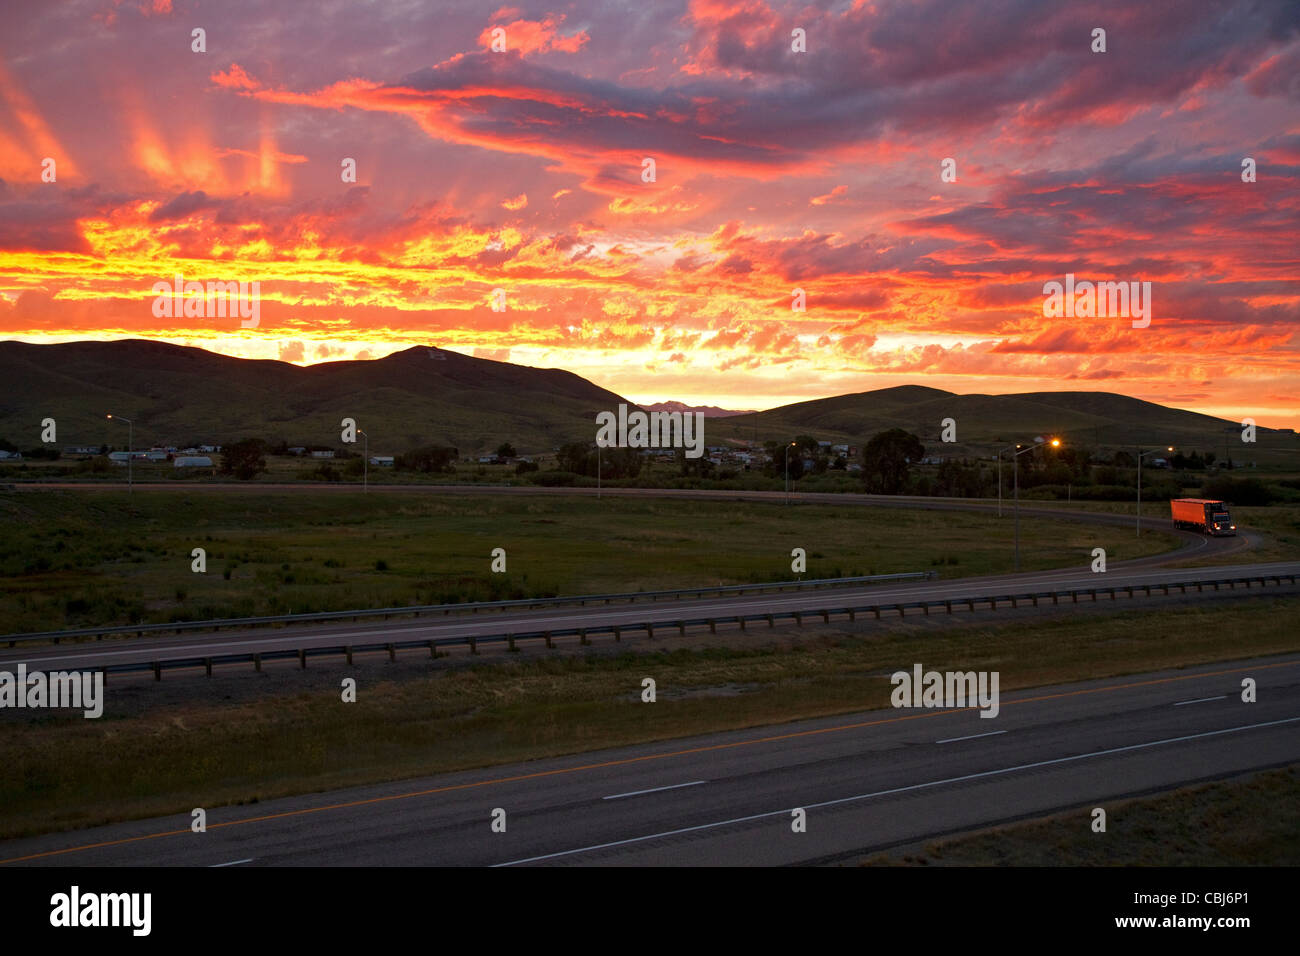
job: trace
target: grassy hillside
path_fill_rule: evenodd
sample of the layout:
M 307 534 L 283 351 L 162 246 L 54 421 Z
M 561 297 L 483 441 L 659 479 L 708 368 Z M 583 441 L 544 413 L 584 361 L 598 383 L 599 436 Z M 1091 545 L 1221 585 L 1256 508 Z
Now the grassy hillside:
M 958 394 L 920 386 L 905 386 L 792 404 L 753 414 L 709 422 L 710 439 L 778 439 L 808 432 L 821 439 L 859 443 L 881 431 L 898 427 L 920 435 L 932 454 L 988 456 L 998 447 L 1040 436 L 1059 436 L 1064 441 L 1106 451 L 1122 447 L 1171 445 L 1186 451 L 1214 452 L 1220 460 L 1229 455 L 1237 462 L 1257 462 L 1261 467 L 1292 468 L 1300 467 L 1300 436 L 1259 428 L 1255 444 L 1242 443 L 1240 423 L 1107 392 L 1042 392 L 1004 395 Z M 957 444 L 940 445 L 941 421 L 952 417 L 957 426 Z
M 42 419 L 53 416 L 58 424 L 58 444 L 126 444 L 126 428 L 104 418 L 107 411 L 135 420 L 136 447 L 197 441 L 225 443 L 250 435 L 297 444 L 339 444 L 340 419 L 351 416 L 371 435 L 371 452 L 390 453 L 423 444 L 451 444 L 466 454 L 494 448 L 508 439 L 523 453 L 548 451 L 562 442 L 593 437 L 597 411 L 614 408 L 624 399 L 569 372 L 484 360 L 433 348 L 417 347 L 378 360 L 334 362 L 303 368 L 283 362 L 234 359 L 194 348 L 137 340 L 40 345 L 0 342 L 0 381 L 7 383 L 0 401 L 0 436 L 24 448 L 37 444 Z

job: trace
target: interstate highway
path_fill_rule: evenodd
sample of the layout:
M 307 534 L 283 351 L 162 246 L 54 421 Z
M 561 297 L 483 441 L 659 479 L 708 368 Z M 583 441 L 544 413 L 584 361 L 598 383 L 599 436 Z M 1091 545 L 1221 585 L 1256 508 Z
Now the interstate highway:
M 999 716 L 985 720 L 974 710 L 892 709 L 670 741 L 271 801 L 254 806 L 208 808 L 207 833 L 191 833 L 189 813 L 0 843 L 0 862 L 13 865 L 309 866 L 364 865 L 769 865 L 847 861 L 874 850 L 1065 809 L 1075 811 L 1061 825 L 1087 829 L 1095 805 L 1109 809 L 1111 831 L 1122 825 L 1121 798 L 1300 760 L 1300 654 L 1004 693 Z M 1241 702 L 1242 679 L 1257 681 L 1258 703 Z M 492 833 L 490 819 L 496 808 L 506 810 L 507 832 Z M 806 810 L 807 832 L 792 832 L 791 810 Z
M 670 601 L 521 610 L 488 614 L 299 626 L 290 629 L 234 631 L 68 644 L 21 645 L 0 650 L 0 667 L 11 669 L 24 662 L 30 670 L 78 669 L 171 659 L 380 642 L 456 638 L 572 628 L 633 627 L 649 619 L 693 619 L 776 612 L 930 600 L 963 600 L 968 597 L 1060 589 L 1153 585 L 1192 578 L 1300 573 L 1300 561 L 1183 569 L 1134 567 L 1093 574 L 1086 564 L 1073 568 L 928 582 L 840 588 L 817 591 L 735 595 Z M 1253 593 L 1297 593 L 1296 586 L 1286 584 Z

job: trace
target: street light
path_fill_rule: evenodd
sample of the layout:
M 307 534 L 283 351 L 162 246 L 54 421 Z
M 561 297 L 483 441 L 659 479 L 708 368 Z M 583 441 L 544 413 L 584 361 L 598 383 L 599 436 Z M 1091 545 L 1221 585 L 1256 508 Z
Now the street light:
M 106 419 L 114 419 L 128 423 L 129 428 L 128 437 L 128 492 L 131 493 L 133 489 L 132 465 L 133 461 L 133 421 L 121 416 L 115 416 L 111 413 L 106 415 Z
M 789 451 L 791 447 L 796 447 L 796 442 L 790 442 L 785 449 L 785 479 L 786 503 L 788 507 L 790 496 L 790 487 L 789 470 L 788 466 L 789 462 Z
M 361 429 L 358 429 L 358 433 L 362 435 L 364 440 L 363 445 L 363 493 L 368 492 L 368 434 Z
M 1039 445 L 1044 444 L 1045 440 L 1040 436 L 1034 438 L 1034 444 L 1022 447 L 1019 443 L 1013 446 L 1008 446 L 999 452 L 999 464 L 1001 453 L 1008 450 L 1015 449 L 1013 456 L 1013 472 L 1015 495 L 1014 513 L 1015 519 L 1015 572 L 1019 574 L 1020 570 L 1018 488 L 1018 456 L 1033 450 Z M 1059 447 L 1061 443 L 1059 439 L 1053 437 L 1048 443 L 1053 447 Z
M 1153 449 L 1143 452 L 1139 449 L 1139 453 L 1137 457 L 1137 505 L 1136 528 L 1136 535 L 1140 537 L 1141 529 L 1141 491 L 1142 459 L 1147 455 L 1160 451 L 1160 449 Z M 1165 452 L 1174 452 L 1173 446 L 1167 446 Z

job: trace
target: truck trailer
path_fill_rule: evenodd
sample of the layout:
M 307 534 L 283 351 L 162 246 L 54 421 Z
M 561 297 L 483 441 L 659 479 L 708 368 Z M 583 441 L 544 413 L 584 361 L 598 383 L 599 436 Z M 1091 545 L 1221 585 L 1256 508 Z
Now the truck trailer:
M 1188 498 L 1171 500 L 1171 511 L 1173 523 L 1177 528 L 1197 530 L 1210 535 L 1235 535 L 1236 528 L 1226 503 L 1217 500 Z

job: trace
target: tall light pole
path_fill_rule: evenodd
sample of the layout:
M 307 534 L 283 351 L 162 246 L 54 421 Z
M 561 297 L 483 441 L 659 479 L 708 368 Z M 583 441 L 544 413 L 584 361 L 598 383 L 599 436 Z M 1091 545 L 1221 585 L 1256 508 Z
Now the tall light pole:
M 1142 460 L 1146 455 L 1153 454 L 1161 449 L 1153 449 L 1143 452 L 1139 449 L 1139 453 L 1137 457 L 1137 505 L 1136 528 L 1136 535 L 1140 537 L 1141 529 L 1141 492 Z M 1173 452 L 1173 446 L 1168 446 L 1165 450 L 1168 452 Z
M 790 499 L 790 487 L 789 470 L 788 466 L 789 462 L 789 451 L 791 447 L 795 447 L 795 443 L 793 442 L 786 445 L 785 452 L 785 479 L 786 505 L 788 506 Z
M 106 415 L 106 419 L 113 419 L 126 422 L 129 426 L 128 439 L 128 489 L 129 495 L 133 490 L 133 421 L 121 416 L 115 416 L 111 413 Z
M 998 516 L 1002 517 L 1002 495 L 1001 472 L 1001 453 L 1007 449 L 1000 449 L 996 455 L 997 465 L 998 489 Z
M 1008 447 L 1017 449 L 1013 455 L 1013 474 L 1015 493 L 1014 513 L 1015 517 L 1015 559 L 1014 569 L 1017 574 L 1020 570 L 1020 549 L 1018 495 L 1018 459 L 1020 455 L 1033 450 L 1039 445 L 1044 444 L 1044 438 L 1036 437 L 1033 444 L 1022 447 L 1018 444 Z M 1054 438 L 1050 440 L 1051 447 L 1059 447 L 1060 443 L 1059 439 Z
M 602 466 L 601 461 L 601 445 L 597 441 L 598 465 L 598 501 L 601 497 Z
M 358 433 L 363 436 L 363 493 L 368 491 L 368 435 L 364 430 L 358 429 Z

